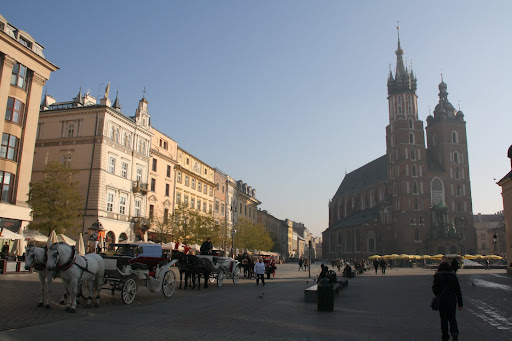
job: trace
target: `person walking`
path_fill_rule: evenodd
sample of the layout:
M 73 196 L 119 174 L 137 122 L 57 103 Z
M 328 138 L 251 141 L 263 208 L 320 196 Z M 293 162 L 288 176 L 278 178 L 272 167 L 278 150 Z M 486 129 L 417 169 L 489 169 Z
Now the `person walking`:
M 381 268 L 381 273 L 384 274 L 385 274 L 386 269 L 387 265 L 386 261 L 384 260 L 386 259 L 381 259 L 379 263 L 379 265 Z
M 299 258 L 298 262 L 299 268 L 298 272 L 299 271 L 303 269 L 303 262 L 302 258 Z
M 379 260 L 377 259 L 376 258 L 373 262 L 373 265 L 375 269 L 375 274 L 377 275 L 378 268 L 379 264 Z
M 254 272 L 256 276 L 256 284 L 259 285 L 259 280 L 261 279 L 263 285 L 265 285 L 264 275 L 265 273 L 265 265 L 263 262 L 262 258 L 260 256 L 257 263 L 255 263 L 254 268 Z
M 459 268 L 459 264 L 456 258 L 454 258 L 451 263 L 450 266 L 452 271 L 456 274 Z
M 463 307 L 462 294 L 458 279 L 448 262 L 442 262 L 439 266 L 437 271 L 434 276 L 432 291 L 435 296 L 439 297 L 440 301 L 440 306 L 439 311 L 441 323 L 442 339 L 444 341 L 449 341 L 451 333 L 453 341 L 458 341 L 459 331 L 456 319 L 456 305 L 461 311 Z M 450 330 L 447 329 L 449 324 Z

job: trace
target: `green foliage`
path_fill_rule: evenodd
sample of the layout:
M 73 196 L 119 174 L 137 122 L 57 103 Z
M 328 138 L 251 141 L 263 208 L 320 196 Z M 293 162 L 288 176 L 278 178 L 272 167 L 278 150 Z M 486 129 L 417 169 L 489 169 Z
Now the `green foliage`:
M 171 241 L 173 229 L 171 217 L 165 217 L 165 213 L 161 211 L 153 217 L 151 227 L 153 232 L 155 232 L 158 236 L 156 242 L 167 243 Z
M 29 198 L 27 202 L 32 209 L 31 214 L 34 220 L 29 224 L 29 228 L 39 231 L 47 235 L 54 229 L 57 233 L 77 233 L 80 228 L 80 217 L 83 207 L 77 181 L 73 180 L 73 175 L 78 174 L 77 170 L 70 169 L 57 162 L 49 162 L 43 173 L 43 178 L 39 181 L 30 183 Z
M 253 250 L 270 251 L 274 244 L 271 237 L 269 233 L 262 224 L 254 224 L 246 219 L 240 219 L 235 227 L 236 231 L 235 240 L 235 247 Z
M 193 244 L 195 243 L 200 245 L 207 237 L 211 238 L 214 245 L 218 245 L 221 230 L 219 225 L 215 223 L 212 214 L 206 214 L 191 208 L 181 203 L 175 210 L 174 214 L 172 216 L 172 223 L 173 227 L 172 234 L 175 240 L 181 243 Z

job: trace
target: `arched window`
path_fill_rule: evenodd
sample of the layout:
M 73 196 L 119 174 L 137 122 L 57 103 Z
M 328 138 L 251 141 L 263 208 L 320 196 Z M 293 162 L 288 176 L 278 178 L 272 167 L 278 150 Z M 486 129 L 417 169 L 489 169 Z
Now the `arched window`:
M 458 143 L 458 136 L 456 131 L 453 131 L 452 134 L 452 143 Z
M 416 181 L 414 181 L 412 185 L 412 188 L 413 194 L 418 194 L 418 185 Z
M 416 211 L 420 209 L 419 207 L 419 203 L 416 199 L 414 202 L 414 210 L 416 210 Z
M 412 165 L 411 169 L 411 173 L 412 177 L 417 177 L 417 169 L 416 165 Z
M 413 129 L 413 119 L 411 118 L 409 118 L 409 128 L 412 129 Z
M 115 130 L 114 126 L 111 125 L 110 130 L 109 136 L 111 140 L 112 139 L 113 141 L 114 137 L 114 130 Z
M 123 139 L 122 143 L 126 148 L 127 146 L 128 141 L 127 134 L 126 131 L 123 135 Z
M 416 152 L 414 148 L 411 148 L 410 153 L 410 159 L 412 160 L 416 160 Z
M 442 181 L 438 178 L 434 178 L 431 183 L 431 199 L 432 205 L 435 205 L 440 203 L 444 203 L 444 196 L 445 198 L 444 191 L 444 187 Z
M 455 173 L 455 179 L 458 179 L 456 180 L 460 179 L 460 172 L 459 168 L 456 168 Z
M 126 233 L 121 233 L 119 237 L 119 242 L 125 241 L 127 240 L 127 236 Z
M 422 225 L 424 224 L 424 218 L 423 217 L 419 217 L 419 224 Z
M 115 244 L 115 234 L 111 231 L 109 231 L 106 235 L 105 241 L 106 243 L 106 247 L 108 251 L 112 251 L 114 249 L 113 244 Z
M 460 197 L 461 196 L 462 196 L 461 186 L 459 183 L 456 188 L 456 196 Z
M 75 126 L 74 123 L 69 123 L 67 129 L 67 133 L 68 137 L 73 137 L 74 135 L 75 130 Z
M 367 244 L 368 252 L 374 252 L 376 249 L 376 237 L 374 232 L 373 231 L 369 231 L 367 235 Z
M 117 142 L 119 142 L 119 128 L 116 128 L 115 131 L 114 140 Z
M 412 113 L 412 101 L 410 96 L 407 97 L 408 112 L 411 113 Z
M 410 225 L 415 225 L 415 219 L 414 218 L 410 218 Z
M 458 152 L 454 152 L 453 156 L 453 160 L 455 164 L 458 164 L 459 162 L 459 156 Z
M 414 144 L 415 142 L 414 135 L 415 134 L 411 133 L 409 135 L 409 143 Z

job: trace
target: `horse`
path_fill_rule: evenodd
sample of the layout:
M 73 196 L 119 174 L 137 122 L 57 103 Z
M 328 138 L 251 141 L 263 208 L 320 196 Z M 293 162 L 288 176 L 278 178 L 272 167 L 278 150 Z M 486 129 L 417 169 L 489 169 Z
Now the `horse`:
M 249 279 L 253 278 L 254 272 L 254 267 L 255 263 L 252 257 L 248 253 L 244 253 L 241 257 L 240 266 L 240 268 L 243 268 L 244 276 L 244 278 L 249 278 Z
M 200 288 L 200 278 L 203 274 L 204 282 L 204 288 L 208 288 L 208 280 L 213 266 L 209 260 L 193 255 L 184 254 L 184 253 L 176 250 L 172 250 L 172 254 L 171 259 L 178 259 L 177 265 L 180 273 L 180 284 L 179 289 L 182 289 L 182 284 L 183 274 L 185 274 L 185 282 L 184 289 L 188 288 L 188 282 L 191 278 L 192 285 L 191 286 L 194 290 L 196 282 L 199 290 Z
M 32 246 L 27 246 L 25 249 L 25 269 L 28 270 L 33 267 L 38 273 L 41 286 L 41 296 L 37 306 L 40 307 L 44 306 L 46 309 L 50 309 L 50 297 L 49 299 L 51 285 L 52 281 L 56 274 L 55 272 L 51 272 L 46 270 L 46 249 L 44 248 Z
M 94 307 L 99 307 L 100 293 L 102 287 L 105 268 L 104 260 L 100 255 L 93 253 L 82 256 L 75 254 L 75 248 L 63 242 L 52 244 L 47 252 L 47 260 L 46 267 L 47 271 L 52 271 L 57 270 L 59 271 L 66 290 L 67 298 L 67 302 L 65 310 L 75 314 L 76 310 L 76 299 L 79 284 L 86 281 L 88 288 L 93 288 L 93 281 L 94 279 L 96 295 Z M 87 306 L 90 307 L 92 303 L 92 298 L 90 295 L 87 299 Z

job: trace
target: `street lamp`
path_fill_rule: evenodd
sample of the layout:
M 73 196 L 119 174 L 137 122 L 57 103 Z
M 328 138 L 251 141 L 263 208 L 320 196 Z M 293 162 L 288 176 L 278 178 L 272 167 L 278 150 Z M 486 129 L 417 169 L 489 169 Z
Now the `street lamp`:
M 234 256 L 234 239 L 236 234 L 236 230 L 234 229 L 233 228 L 231 232 L 232 238 L 232 249 L 231 254 L 232 252 L 232 258 L 236 258 Z

